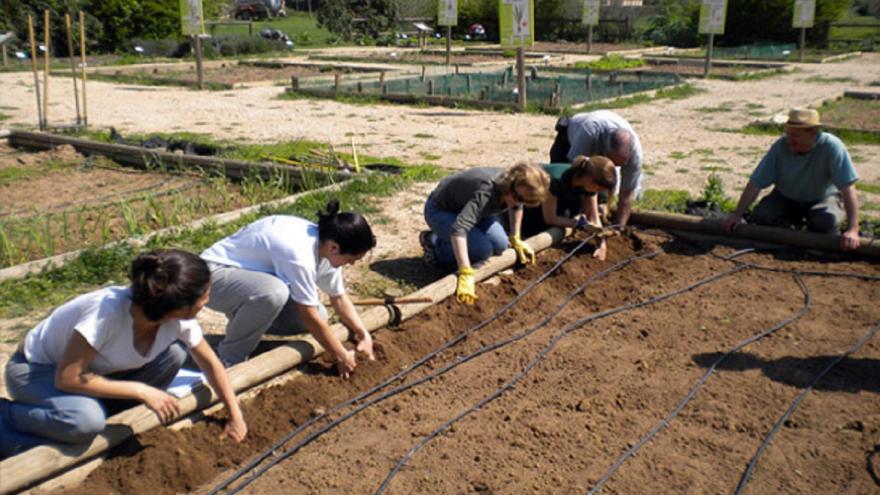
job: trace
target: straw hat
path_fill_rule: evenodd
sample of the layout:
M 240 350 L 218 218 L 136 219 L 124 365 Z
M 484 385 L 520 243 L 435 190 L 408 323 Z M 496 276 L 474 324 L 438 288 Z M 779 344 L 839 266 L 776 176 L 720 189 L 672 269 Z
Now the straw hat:
M 785 124 L 786 127 L 799 128 L 812 128 L 821 126 L 820 117 L 817 110 L 809 108 L 792 108 L 789 113 L 787 122 Z

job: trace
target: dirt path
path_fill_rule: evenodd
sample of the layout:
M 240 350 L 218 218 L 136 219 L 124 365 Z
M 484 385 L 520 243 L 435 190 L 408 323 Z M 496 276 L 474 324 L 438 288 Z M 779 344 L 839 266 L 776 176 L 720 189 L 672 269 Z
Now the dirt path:
M 390 493 L 584 493 L 627 447 L 671 410 L 721 352 L 791 316 L 804 306 L 804 296 L 791 274 L 749 271 L 732 274 L 669 300 L 594 321 L 561 340 L 516 387 L 462 420 L 419 451 L 391 484 Z M 633 262 L 589 287 L 547 325 L 522 340 L 480 356 L 431 381 L 379 403 L 327 433 L 258 479 L 245 493 L 289 493 L 292 486 L 306 493 L 372 493 L 404 452 L 445 421 L 490 394 L 530 362 L 564 326 L 587 315 L 679 289 L 734 266 L 691 244 L 655 238 L 613 240 L 608 263 L 578 255 L 496 322 L 477 332 L 404 380 L 408 383 L 490 343 L 524 332 L 592 274 L 638 252 L 663 251 L 658 257 Z M 848 348 L 880 319 L 880 310 L 873 302 L 880 294 L 878 282 L 806 277 L 813 304 L 805 317 L 728 359 L 678 417 L 610 480 L 606 493 L 641 493 L 646 485 L 658 493 L 716 493 L 733 491 L 745 465 L 775 421 L 829 359 Z M 481 301 L 471 309 L 446 300 L 399 328 L 377 333 L 378 361 L 362 367 L 348 383 L 334 377 L 326 360 L 304 367 L 305 377 L 265 392 L 243 407 L 253 429 L 246 445 L 216 442 L 221 423 L 208 422 L 180 432 L 158 429 L 138 437 L 72 493 L 205 492 L 258 451 L 311 416 L 405 368 L 413 360 L 494 313 L 562 255 L 562 249 L 542 253 L 537 267 L 529 267 L 493 286 L 481 285 Z M 759 464 L 747 493 L 869 493 L 877 491 L 864 460 L 880 439 L 880 405 L 876 377 L 880 369 L 880 345 L 874 340 L 823 379 L 778 435 Z M 813 262 L 751 254 L 747 261 L 782 268 L 852 271 L 880 275 L 878 265 L 858 262 Z

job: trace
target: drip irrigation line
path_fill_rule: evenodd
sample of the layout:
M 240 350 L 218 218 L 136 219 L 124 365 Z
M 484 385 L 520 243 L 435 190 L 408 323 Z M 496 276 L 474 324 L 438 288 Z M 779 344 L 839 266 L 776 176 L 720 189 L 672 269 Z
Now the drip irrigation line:
M 880 328 L 880 322 L 878 322 L 858 341 L 846 351 L 835 358 L 819 373 L 817 374 L 811 382 L 792 403 L 786 411 L 778 420 L 762 441 L 755 454 L 751 459 L 738 484 L 735 491 L 736 495 L 742 494 L 755 466 L 772 439 L 784 423 L 793 414 L 795 410 L 814 387 L 828 372 L 836 366 L 844 359 L 861 348 L 865 344 L 874 337 Z
M 514 336 L 491 343 L 467 355 L 461 356 L 451 363 L 430 374 L 406 384 L 399 386 L 373 398 L 317 430 L 286 450 L 230 492 L 236 493 L 283 460 L 293 455 L 325 433 L 358 414 L 366 408 L 432 380 L 484 354 L 498 349 L 525 338 L 544 326 L 551 320 L 569 303 L 588 286 L 605 275 L 618 270 L 636 260 L 655 257 L 661 253 L 657 251 L 643 255 L 636 256 L 623 260 L 608 268 L 594 275 L 578 288 L 571 292 L 567 299 L 558 305 L 556 309 L 539 323 L 527 330 Z
M 334 406 L 324 413 L 311 418 L 287 434 L 240 469 L 212 489 L 207 495 L 215 495 L 242 477 L 271 456 L 278 454 L 278 450 L 297 435 L 315 423 L 344 408 L 371 396 L 387 386 L 404 378 L 444 351 L 460 342 L 471 334 L 485 327 L 499 318 L 579 251 L 597 235 L 592 233 L 580 242 L 548 270 L 528 285 L 515 297 L 490 317 L 475 325 L 440 346 L 415 362 L 404 370 L 395 374 L 372 388 Z M 298 444 L 284 451 L 282 455 L 288 457 L 319 436 L 354 415 L 349 413 L 314 433 Z M 228 493 L 236 493 L 283 459 L 278 459 L 253 474 Z M 354 411 L 357 412 L 378 401 L 372 401 Z
M 738 343 L 713 362 L 702 376 L 678 404 L 664 419 L 645 434 L 633 445 L 621 454 L 614 463 L 606 472 L 589 490 L 586 494 L 591 495 L 598 493 L 622 465 L 637 453 L 642 447 L 667 426 L 694 397 L 715 371 L 717 367 L 730 356 L 745 347 L 761 339 L 798 320 L 807 314 L 812 308 L 812 300 L 809 290 L 800 276 L 796 274 L 794 278 L 803 294 L 803 305 L 799 311 L 783 321 Z
M 880 444 L 876 444 L 873 449 L 866 454 L 866 459 L 867 469 L 872 479 L 876 485 L 880 486 L 880 477 L 875 469 L 873 460 L 878 453 L 880 453 Z
M 688 286 L 637 302 L 619 306 L 588 315 L 571 323 L 560 330 L 532 361 L 503 385 L 471 407 L 461 412 L 425 436 L 406 453 L 391 470 L 385 479 L 374 494 L 379 495 L 383 493 L 406 463 L 431 440 L 451 427 L 454 423 L 475 412 L 496 399 L 512 388 L 546 357 L 559 341 L 571 333 L 588 323 L 623 312 L 651 305 L 690 291 L 746 269 L 742 266 L 737 266 L 733 268 L 702 279 Z
M 730 261 L 756 270 L 780 273 L 789 273 L 804 276 L 838 277 L 851 278 L 873 281 L 880 281 L 880 276 L 853 272 L 831 271 L 812 270 L 790 269 L 766 266 L 744 261 L 734 260 L 735 257 L 755 251 L 754 249 L 750 248 L 751 249 L 738 251 L 727 256 L 712 255 L 715 257 L 726 261 Z

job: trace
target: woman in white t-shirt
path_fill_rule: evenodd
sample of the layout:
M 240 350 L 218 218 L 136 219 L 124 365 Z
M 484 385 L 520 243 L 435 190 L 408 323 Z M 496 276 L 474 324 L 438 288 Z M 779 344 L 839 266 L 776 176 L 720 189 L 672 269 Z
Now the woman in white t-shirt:
M 320 301 L 318 289 L 326 293 L 343 324 L 353 331 L 358 342 L 355 349 L 373 360 L 372 339 L 347 295 L 342 276 L 342 267 L 356 262 L 375 246 L 376 240 L 366 219 L 357 213 L 339 211 L 339 201 L 332 200 L 327 204 L 326 212 L 318 212 L 318 224 L 299 217 L 284 215 L 269 216 L 252 223 L 207 249 L 201 255 L 208 263 L 212 273 L 213 287 L 209 308 L 225 313 L 229 320 L 225 337 L 218 347 L 218 354 L 225 365 L 231 366 L 247 359 L 256 348 L 264 333 L 293 334 L 308 331 L 326 350 L 336 357 L 339 374 L 345 379 L 356 367 L 356 353 L 346 349 L 327 323 L 327 312 Z
M 223 433 L 240 442 L 245 438 L 247 427 L 221 362 L 202 336 L 202 331 L 194 317 L 207 303 L 211 290 L 210 272 L 205 262 L 195 254 L 179 250 L 164 250 L 141 254 L 131 263 L 129 287 L 112 286 L 80 296 L 59 307 L 29 332 L 6 366 L 6 384 L 13 401 L 0 400 L 0 457 L 15 455 L 34 446 L 50 442 L 75 443 L 89 442 L 103 430 L 108 415 L 140 402 L 151 408 L 164 423 L 179 415 L 178 401 L 165 390 L 186 360 L 188 350 L 228 409 L 230 419 Z

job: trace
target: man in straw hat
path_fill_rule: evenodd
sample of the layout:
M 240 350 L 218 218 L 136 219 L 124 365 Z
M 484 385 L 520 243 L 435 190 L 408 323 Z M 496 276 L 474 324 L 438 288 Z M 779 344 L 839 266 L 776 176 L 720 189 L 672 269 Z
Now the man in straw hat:
M 841 248 L 852 249 L 859 247 L 859 233 L 858 198 L 854 185 L 858 177 L 846 148 L 840 139 L 829 133 L 820 131 L 820 115 L 815 109 L 795 108 L 790 111 L 785 127 L 785 135 L 775 142 L 751 175 L 733 214 L 722 220 L 721 227 L 731 233 L 743 220 L 743 216 L 763 188 L 773 185 L 775 189 L 758 203 L 751 215 L 751 223 L 781 227 L 801 227 L 804 223 L 810 232 L 839 234 L 839 225 L 846 217 L 848 228 L 841 235 Z

